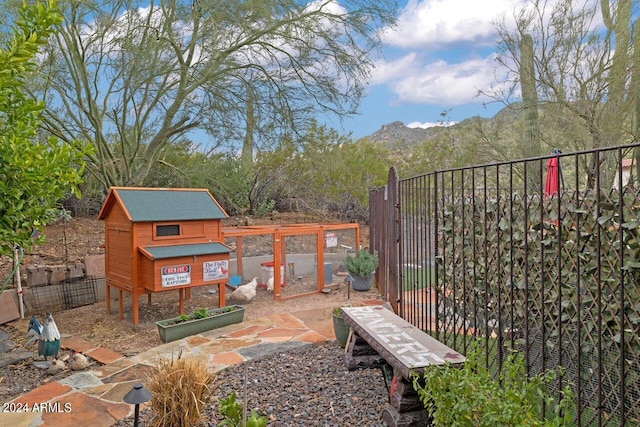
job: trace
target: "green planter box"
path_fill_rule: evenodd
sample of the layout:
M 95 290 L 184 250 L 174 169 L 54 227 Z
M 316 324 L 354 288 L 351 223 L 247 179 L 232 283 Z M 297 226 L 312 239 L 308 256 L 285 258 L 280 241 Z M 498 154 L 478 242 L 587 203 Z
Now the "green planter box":
M 160 338 L 164 343 L 174 341 L 188 336 L 195 335 L 210 330 L 233 324 L 239 323 L 243 321 L 245 308 L 239 305 L 231 305 L 226 307 L 207 310 L 208 316 L 204 318 L 188 320 L 178 323 L 174 323 L 180 318 L 177 317 L 156 322 Z

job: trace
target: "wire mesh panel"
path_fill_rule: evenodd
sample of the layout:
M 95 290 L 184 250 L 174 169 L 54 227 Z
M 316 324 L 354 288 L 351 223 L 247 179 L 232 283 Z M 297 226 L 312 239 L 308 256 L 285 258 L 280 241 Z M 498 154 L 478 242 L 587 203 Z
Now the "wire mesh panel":
M 63 310 L 65 307 L 62 285 L 49 285 L 47 286 L 41 286 L 24 288 L 24 300 L 26 313 L 34 315 L 37 314 L 42 314 L 48 311 L 54 312 Z
M 85 277 L 69 279 L 62 281 L 63 297 L 65 309 L 69 309 L 82 306 L 93 304 L 97 302 L 97 297 L 96 280 L 94 276 L 89 276 Z

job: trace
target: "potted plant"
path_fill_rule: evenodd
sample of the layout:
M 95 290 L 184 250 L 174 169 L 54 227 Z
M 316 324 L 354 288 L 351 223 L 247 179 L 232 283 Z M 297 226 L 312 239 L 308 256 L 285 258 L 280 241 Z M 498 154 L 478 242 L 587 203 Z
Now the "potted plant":
M 333 321 L 334 333 L 336 337 L 336 341 L 343 347 L 347 344 L 348 336 L 350 331 L 350 327 L 346 324 L 342 316 L 341 307 L 335 307 L 332 313 Z
M 366 291 L 371 288 L 372 280 L 372 276 L 379 264 L 377 252 L 370 253 L 368 249 L 364 248 L 359 250 L 358 250 L 354 256 L 348 254 L 345 260 L 345 267 L 350 274 L 353 280 L 352 286 L 355 291 Z
M 232 324 L 243 322 L 245 307 L 238 305 L 231 305 L 225 307 L 212 309 L 208 310 L 204 308 L 198 309 L 191 314 L 184 314 L 180 316 L 156 322 L 160 337 L 163 342 L 170 342 L 175 340 Z

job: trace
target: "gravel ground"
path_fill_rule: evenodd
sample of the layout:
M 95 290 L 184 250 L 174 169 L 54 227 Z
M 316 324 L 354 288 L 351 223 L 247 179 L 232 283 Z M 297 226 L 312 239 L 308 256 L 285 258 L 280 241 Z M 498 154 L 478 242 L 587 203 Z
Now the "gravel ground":
M 380 369 L 346 370 L 343 359 L 344 350 L 334 342 L 320 346 L 311 346 L 254 360 L 227 369 L 217 374 L 220 385 L 215 395 L 226 398 L 233 390 L 242 399 L 244 374 L 246 369 L 249 407 L 269 417 L 268 426 L 372 426 L 383 426 L 382 413 L 388 402 L 388 395 Z M 205 426 L 216 426 L 220 419 L 217 413 L 217 398 L 207 409 Z M 149 425 L 151 413 L 148 409 L 141 413 L 141 426 Z M 133 426 L 133 417 L 117 422 L 116 427 Z

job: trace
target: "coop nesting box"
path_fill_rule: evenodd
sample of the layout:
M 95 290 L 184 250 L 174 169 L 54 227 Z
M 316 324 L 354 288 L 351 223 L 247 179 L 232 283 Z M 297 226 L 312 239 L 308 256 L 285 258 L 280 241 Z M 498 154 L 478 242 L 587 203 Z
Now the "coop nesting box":
M 232 250 L 223 243 L 221 219 L 228 217 L 207 189 L 169 189 L 112 187 L 100 211 L 99 218 L 105 222 L 105 266 L 107 293 L 111 287 L 133 294 L 133 322 L 137 324 L 137 298 L 140 294 L 174 290 L 180 290 L 180 312 L 182 312 L 182 291 L 195 286 L 218 284 L 220 307 L 224 306 L 224 284 L 229 278 L 229 254 Z

